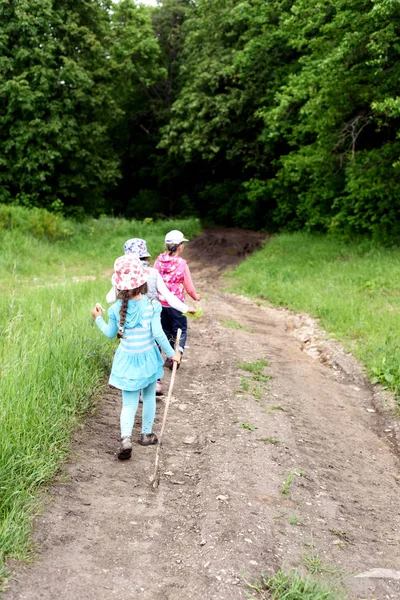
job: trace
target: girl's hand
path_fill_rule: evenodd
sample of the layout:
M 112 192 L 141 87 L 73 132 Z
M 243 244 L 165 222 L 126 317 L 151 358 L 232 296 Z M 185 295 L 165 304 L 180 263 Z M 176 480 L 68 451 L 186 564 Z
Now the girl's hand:
M 181 353 L 179 352 L 175 352 L 173 356 L 172 355 L 172 360 L 178 364 L 180 364 L 181 360 Z
M 98 317 L 102 316 L 103 310 L 100 304 L 98 302 L 92 310 L 92 315 L 95 320 Z
M 198 294 L 196 300 L 196 301 L 200 301 L 202 297 L 201 294 Z

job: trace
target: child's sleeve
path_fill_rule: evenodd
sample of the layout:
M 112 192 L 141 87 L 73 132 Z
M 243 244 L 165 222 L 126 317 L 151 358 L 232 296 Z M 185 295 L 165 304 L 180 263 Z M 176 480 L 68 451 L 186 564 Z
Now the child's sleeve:
M 107 294 L 106 296 L 106 300 L 108 304 L 112 304 L 116 301 L 117 297 L 117 292 L 115 287 L 113 286 Z
M 109 321 L 108 323 L 105 322 L 102 316 L 96 318 L 95 320 L 96 324 L 103 333 L 105 335 L 110 338 L 115 338 L 118 331 L 118 323 L 114 312 L 111 307 L 108 311 Z
M 157 276 L 157 289 L 159 293 L 163 296 L 168 304 L 173 308 L 183 313 L 189 312 L 189 307 L 180 300 L 173 294 L 168 289 L 160 273 L 158 271 Z
M 161 304 L 157 301 L 152 301 L 154 309 L 153 317 L 151 323 L 151 328 L 153 336 L 162 349 L 169 359 L 175 354 L 174 350 L 170 344 L 162 328 L 161 323 L 160 317 L 161 311 Z
M 187 264 L 188 263 L 186 263 L 184 271 L 184 287 L 187 292 L 194 300 L 198 300 L 200 299 L 197 293 L 193 284 L 189 268 Z

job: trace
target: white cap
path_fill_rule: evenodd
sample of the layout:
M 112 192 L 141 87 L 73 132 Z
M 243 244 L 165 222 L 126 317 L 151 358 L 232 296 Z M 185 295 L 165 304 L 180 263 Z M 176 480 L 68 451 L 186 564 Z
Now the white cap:
M 165 237 L 165 242 L 167 245 L 172 244 L 181 244 L 182 242 L 189 241 L 188 239 L 184 238 L 183 234 L 181 231 L 177 230 L 173 230 L 169 232 L 168 232 Z

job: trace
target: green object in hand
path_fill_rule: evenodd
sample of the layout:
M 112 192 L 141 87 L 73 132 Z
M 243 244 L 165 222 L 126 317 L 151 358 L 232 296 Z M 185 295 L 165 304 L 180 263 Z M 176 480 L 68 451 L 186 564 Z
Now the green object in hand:
M 200 307 L 199 306 L 194 314 L 187 312 L 188 313 L 184 313 L 184 316 L 191 318 L 197 319 L 203 315 L 203 309 Z

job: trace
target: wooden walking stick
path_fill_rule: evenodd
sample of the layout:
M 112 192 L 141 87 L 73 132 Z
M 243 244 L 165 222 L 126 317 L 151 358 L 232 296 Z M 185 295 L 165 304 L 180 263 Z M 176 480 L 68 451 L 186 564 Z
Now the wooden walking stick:
M 159 436 L 155 462 L 154 476 L 153 474 L 152 487 L 155 491 L 158 487 L 160 479 L 159 466 L 160 452 L 162 444 L 162 440 L 166 422 L 168 411 L 173 389 L 177 367 L 177 362 L 173 361 L 172 373 L 169 386 L 168 393 L 165 405 L 161 429 Z M 180 340 L 182 332 L 181 329 L 178 329 L 175 344 L 175 352 L 177 352 L 179 348 Z

